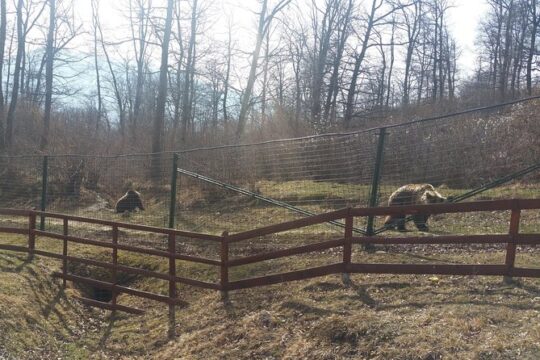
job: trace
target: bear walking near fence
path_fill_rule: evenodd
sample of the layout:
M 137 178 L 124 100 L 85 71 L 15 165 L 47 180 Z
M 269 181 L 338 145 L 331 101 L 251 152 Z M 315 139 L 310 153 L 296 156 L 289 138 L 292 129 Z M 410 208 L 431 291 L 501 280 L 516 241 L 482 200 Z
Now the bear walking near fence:
M 437 192 L 431 184 L 408 184 L 399 188 L 391 194 L 388 202 L 388 206 L 411 205 L 426 204 L 441 203 L 450 200 Z M 405 223 L 406 214 L 401 215 L 395 215 L 387 216 L 385 220 L 385 227 L 389 229 L 395 228 L 397 226 L 398 231 L 406 231 Z M 421 231 L 428 231 L 427 221 L 430 215 L 422 214 L 414 214 L 412 217 L 417 228 Z

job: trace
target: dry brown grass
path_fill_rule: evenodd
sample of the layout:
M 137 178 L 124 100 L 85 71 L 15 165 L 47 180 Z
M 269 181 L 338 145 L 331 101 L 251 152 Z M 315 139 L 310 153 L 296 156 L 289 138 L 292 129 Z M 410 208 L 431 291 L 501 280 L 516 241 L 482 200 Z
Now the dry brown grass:
M 84 289 L 70 284 L 66 292 L 50 274 L 59 268 L 59 262 L 38 257 L 30 263 L 23 255 L 0 251 L 0 358 L 32 359 L 37 358 L 240 359 L 540 359 L 540 279 L 520 279 L 512 284 L 505 284 L 500 277 L 352 275 L 352 285 L 345 286 L 337 275 L 290 283 L 231 292 L 229 303 L 222 302 L 218 293 L 179 285 L 178 292 L 185 305 L 177 307 L 177 338 L 166 342 L 167 313 L 165 305 L 124 295 L 119 297 L 119 303 L 147 310 L 143 316 L 115 314 L 83 306 L 70 295 L 83 293 Z M 423 245 L 380 247 L 376 253 L 367 253 L 356 247 L 352 258 L 355 262 L 480 264 L 504 263 L 504 248 L 500 246 L 447 246 Z M 438 215 L 429 220 L 434 235 L 508 232 L 509 215 L 506 211 L 464 215 Z M 321 225 L 270 236 L 231 247 L 232 258 L 339 237 L 340 231 Z M 231 269 L 231 280 L 311 267 L 341 261 L 341 248 L 330 251 L 276 260 Z M 240 229 L 256 227 L 261 220 L 253 214 L 266 216 L 265 221 L 278 222 L 285 216 L 280 210 L 270 211 L 266 207 L 239 207 L 238 211 L 219 214 L 197 214 L 203 219 L 214 221 L 216 231 L 240 224 Z M 177 275 L 217 282 L 217 269 L 178 261 Z M 121 252 L 119 263 L 166 272 L 168 263 L 154 258 Z M 517 266 L 540 268 L 539 248 L 518 248 Z M 167 282 L 134 277 L 129 279 L 129 286 L 148 291 L 166 293 Z M 179 245 L 182 252 L 216 258 L 219 249 L 203 244 L 184 242 Z M 107 259 L 109 253 L 91 247 L 70 245 L 70 253 L 94 259 Z M 524 212 L 522 231 L 540 233 L 540 212 Z M 129 237 L 140 246 L 164 246 L 164 239 L 146 237 L 135 232 Z M 80 235 L 92 238 L 109 238 L 110 234 L 102 229 L 80 228 Z M 62 244 L 38 237 L 37 247 L 60 253 Z M 2 243 L 22 244 L 25 240 L 20 237 L 1 235 Z M 93 268 L 71 267 L 73 271 L 83 274 L 98 274 Z M 526 197 L 537 196 L 537 189 L 523 188 Z M 492 197 L 515 193 L 516 189 L 506 189 Z M 197 216 L 183 219 L 196 223 Z M 410 231 L 408 235 L 426 235 Z M 128 238 L 122 234 L 121 242 Z

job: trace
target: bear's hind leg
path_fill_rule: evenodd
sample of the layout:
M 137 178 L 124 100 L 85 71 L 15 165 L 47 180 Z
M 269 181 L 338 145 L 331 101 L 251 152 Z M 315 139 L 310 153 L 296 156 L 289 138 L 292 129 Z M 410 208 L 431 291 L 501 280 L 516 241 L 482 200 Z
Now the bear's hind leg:
M 425 232 L 429 231 L 429 229 L 427 225 L 427 222 L 428 216 L 422 214 L 418 214 L 413 216 L 413 220 L 418 230 L 421 231 Z
M 400 216 L 396 216 L 396 220 L 397 228 L 398 231 L 402 232 L 406 231 L 406 228 L 405 223 L 406 225 L 405 216 L 403 215 L 398 215 Z

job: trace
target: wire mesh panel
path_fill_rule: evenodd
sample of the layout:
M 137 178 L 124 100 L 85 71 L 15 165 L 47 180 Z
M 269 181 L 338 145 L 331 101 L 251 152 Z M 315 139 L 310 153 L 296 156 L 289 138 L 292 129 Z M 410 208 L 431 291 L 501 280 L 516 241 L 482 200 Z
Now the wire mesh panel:
M 540 151 L 537 140 L 533 142 L 527 139 L 530 135 L 528 130 L 518 125 L 523 120 L 508 108 L 498 112 L 484 113 L 472 118 L 468 116 L 455 117 L 450 121 L 437 121 L 411 124 L 390 129 L 385 149 L 382 183 L 391 186 L 409 183 L 430 183 L 437 186 L 444 185 L 456 189 L 467 189 L 481 185 L 530 165 L 540 159 Z M 525 151 L 523 146 L 527 146 L 529 150 Z
M 0 207 L 5 208 L 15 208 L 30 209 L 39 208 L 41 192 L 42 157 L 32 156 L 18 156 L 12 157 L 0 156 Z M 0 217 L 0 226 L 21 227 L 26 227 L 27 223 L 24 219 L 6 216 Z
M 461 196 L 505 177 L 512 182 L 512 174 L 536 164 L 540 164 L 540 142 L 531 138 L 535 130 L 526 125 L 530 116 L 520 104 L 495 110 L 479 112 L 472 116 L 455 116 L 448 120 L 412 123 L 387 129 L 379 191 L 378 204 L 386 205 L 391 194 L 400 187 L 407 184 L 432 184 L 444 196 Z M 469 199 L 493 199 L 509 197 L 495 190 L 485 191 L 481 189 L 476 196 Z M 529 181 L 538 176 L 538 171 L 524 180 Z M 526 195 L 534 197 L 540 196 L 537 189 L 536 193 Z M 526 194 L 518 193 L 512 197 L 522 197 Z M 521 181 L 525 178 L 519 177 L 517 181 Z M 382 225 L 381 218 L 378 225 Z
M 152 154 L 111 157 L 69 156 L 53 156 L 48 158 L 46 201 L 46 210 L 50 212 L 66 213 L 93 218 L 142 224 L 156 226 L 167 226 L 168 222 L 170 195 L 170 185 L 172 169 L 172 154 L 160 154 L 160 163 L 157 169 L 153 163 Z M 141 204 L 137 206 L 130 206 L 130 211 L 116 207 L 117 202 L 129 191 L 136 191 L 141 200 Z
M 219 147 L 207 149 L 191 150 L 180 153 L 179 166 L 190 173 L 182 173 L 180 184 L 180 223 L 187 217 L 194 216 L 199 224 L 204 223 L 211 227 L 215 227 L 212 223 L 226 225 L 218 218 L 227 217 L 226 222 L 241 226 L 261 226 L 292 219 L 296 217 L 324 212 L 348 206 L 367 206 L 369 196 L 377 141 L 377 131 L 370 131 L 360 134 L 318 136 L 282 141 L 273 141 L 252 145 Z M 199 216 L 195 215 L 201 205 L 208 212 Z M 213 214 L 213 220 L 203 216 L 209 212 Z
M 167 226 L 174 222 L 181 229 L 219 234 L 225 231 L 240 231 L 350 206 L 369 206 L 371 194 L 378 194 L 374 204 L 386 204 L 390 194 L 400 186 L 413 183 L 430 183 L 443 195 L 460 195 L 532 165 L 540 163 L 540 128 L 537 124 L 533 106 L 514 104 L 473 111 L 436 120 L 432 119 L 387 127 L 383 138 L 380 128 L 344 134 L 329 134 L 251 144 L 194 149 L 179 152 L 176 166 L 173 153 L 109 156 L 36 156 L 0 157 L 0 207 L 33 208 L 96 218 L 158 226 Z M 139 192 L 142 203 L 133 211 L 116 210 L 116 202 L 131 190 Z M 538 196 L 537 186 L 517 193 L 481 189 L 478 193 L 489 198 Z M 176 199 L 172 198 L 173 173 L 178 167 Z M 539 171 L 529 173 L 526 181 L 533 183 L 540 180 Z M 342 224 L 330 224 L 325 231 L 342 232 Z M 364 218 L 355 223 L 355 229 L 366 229 Z M 170 213 L 177 213 L 172 223 Z M 51 229 L 61 227 L 51 223 Z M 371 191 L 374 184 L 379 192 Z

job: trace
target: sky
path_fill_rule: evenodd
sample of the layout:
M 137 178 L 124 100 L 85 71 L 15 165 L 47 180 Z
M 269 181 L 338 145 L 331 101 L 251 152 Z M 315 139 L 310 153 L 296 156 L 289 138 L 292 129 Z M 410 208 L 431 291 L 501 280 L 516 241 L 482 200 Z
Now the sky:
M 462 56 L 460 59 L 460 67 L 464 73 L 468 74 L 473 70 L 475 62 L 475 41 L 479 22 L 480 23 L 482 16 L 487 10 L 488 6 L 485 0 L 454 0 L 455 6 L 451 11 L 449 25 L 453 32 L 462 51 Z
M 233 36 L 237 47 L 247 53 L 252 50 L 255 34 L 257 17 L 256 12 L 260 6 L 258 0 L 212 0 L 212 9 L 208 14 L 209 20 L 205 31 L 213 37 L 226 41 L 227 35 L 228 17 L 232 19 L 234 31 Z M 475 42 L 477 35 L 477 29 L 483 15 L 487 10 L 488 6 L 485 0 L 449 0 L 455 5 L 450 9 L 448 22 L 450 29 L 457 41 L 461 54 L 458 65 L 461 77 L 466 77 L 471 74 L 474 69 L 476 56 L 475 51 Z M 109 41 L 111 36 L 119 39 L 129 37 L 125 14 L 125 2 L 119 2 L 107 0 L 100 0 L 100 16 L 106 37 Z M 75 0 L 75 9 L 82 21 L 90 21 L 92 11 L 89 0 Z M 155 5 L 164 5 L 166 0 L 152 0 Z M 300 0 L 293 0 L 293 3 L 302 4 Z
M 462 65 L 466 68 L 471 68 L 474 63 L 474 42 L 476 37 L 477 27 L 488 6 L 485 0 L 451 0 L 455 5 L 450 11 L 450 26 L 463 51 Z M 211 31 L 221 32 L 224 36 L 226 32 L 226 17 L 231 15 L 238 31 L 246 31 L 246 33 L 254 31 L 255 15 L 252 11 L 256 11 L 258 4 L 258 0 L 213 0 L 214 4 L 218 3 L 217 9 L 221 8 L 217 14 L 214 14 L 214 20 L 211 26 Z M 117 22 L 122 10 L 118 8 L 114 1 L 105 0 L 101 0 L 101 5 L 100 15 L 105 26 L 111 28 Z M 91 12 L 90 1 L 86 0 L 76 0 L 77 4 L 77 10 L 82 18 L 86 18 Z M 158 4 L 166 1 L 162 0 L 154 0 L 154 3 Z

